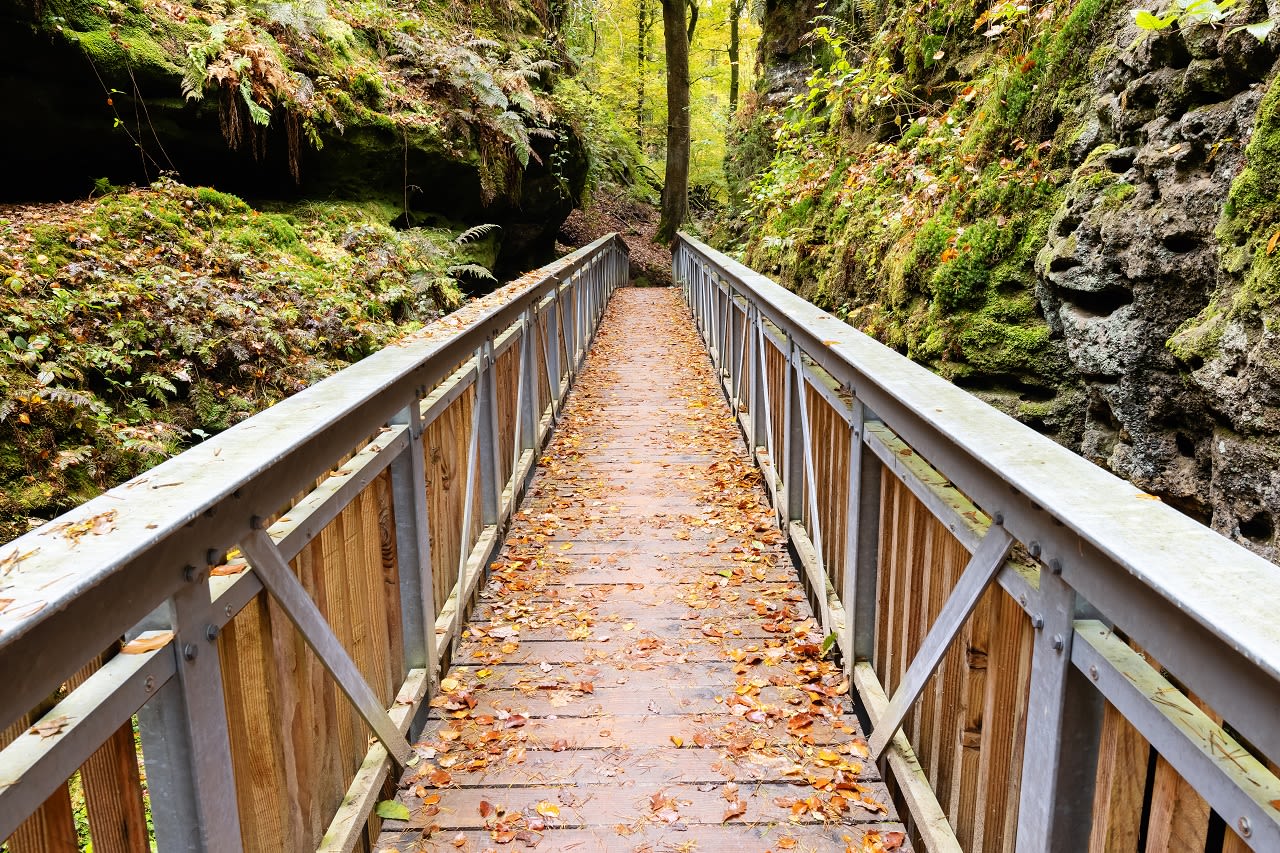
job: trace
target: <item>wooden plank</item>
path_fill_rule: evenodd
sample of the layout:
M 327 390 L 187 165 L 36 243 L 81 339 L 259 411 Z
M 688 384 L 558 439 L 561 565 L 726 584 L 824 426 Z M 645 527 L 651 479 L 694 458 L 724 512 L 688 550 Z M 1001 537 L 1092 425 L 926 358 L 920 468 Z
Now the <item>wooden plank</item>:
M 116 731 L 81 767 L 80 774 L 93 849 L 99 853 L 147 853 L 150 848 L 139 770 L 138 755 L 132 725 L 126 724 Z M 84 667 L 68 681 L 67 688 L 73 691 L 115 654 L 113 649 Z
M 1092 829 L 1090 839 L 1090 853 L 1135 853 L 1139 848 L 1143 819 L 1143 801 L 1147 776 L 1146 770 L 1150 751 L 1149 745 L 1113 706 L 1106 703 L 1099 747 L 1098 769 L 1095 784 Z
M 974 848 L 986 851 L 1014 851 L 1018 795 L 1022 760 L 1021 743 L 1025 726 L 1026 687 L 1029 683 L 1032 631 L 1029 621 L 1020 606 L 997 586 L 988 590 L 994 597 L 984 715 L 982 757 L 978 777 L 985 788 L 983 813 L 980 817 L 981 845 Z
M 20 824 L 14 833 L 4 842 L 11 853 L 76 853 L 79 848 L 68 787 L 64 784 L 60 786 L 39 808 Z M 0 730 L 0 750 L 19 737 L 26 736 L 30 726 L 56 704 L 56 697 L 49 697 L 45 702 L 4 729 Z

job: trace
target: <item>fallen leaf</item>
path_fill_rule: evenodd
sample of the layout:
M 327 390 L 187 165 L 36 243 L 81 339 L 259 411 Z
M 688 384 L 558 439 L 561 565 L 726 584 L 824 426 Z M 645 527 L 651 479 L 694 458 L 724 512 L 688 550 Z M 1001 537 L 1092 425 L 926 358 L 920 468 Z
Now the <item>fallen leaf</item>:
M 535 810 L 544 817 L 553 818 L 558 818 L 560 814 L 560 810 L 557 805 L 548 801 L 541 801 L 536 805 Z
M 71 717 L 67 715 L 62 715 L 57 717 L 42 721 L 28 730 L 29 734 L 39 735 L 42 739 L 54 736 L 64 731 L 71 722 Z
M 391 800 L 385 800 L 377 803 L 376 810 L 377 816 L 385 819 L 402 820 L 409 820 L 411 816 L 409 809 L 401 803 Z
M 174 638 L 174 631 L 158 631 L 147 631 L 140 634 L 121 648 L 121 653 L 134 655 L 148 653 L 164 647 Z

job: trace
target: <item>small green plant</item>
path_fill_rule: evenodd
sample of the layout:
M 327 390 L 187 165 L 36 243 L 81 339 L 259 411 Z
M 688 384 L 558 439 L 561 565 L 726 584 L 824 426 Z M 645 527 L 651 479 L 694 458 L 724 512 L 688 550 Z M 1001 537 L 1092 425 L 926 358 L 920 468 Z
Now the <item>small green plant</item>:
M 1156 14 L 1148 10 L 1135 8 L 1131 12 L 1136 26 L 1144 32 L 1140 36 L 1167 29 L 1175 25 L 1180 29 L 1204 25 L 1215 26 L 1223 23 L 1239 11 L 1238 0 L 1175 0 L 1174 5 L 1162 14 Z M 1228 35 L 1243 31 L 1250 33 L 1261 42 L 1266 40 L 1275 27 L 1276 18 L 1269 18 L 1262 21 L 1239 25 L 1229 29 Z

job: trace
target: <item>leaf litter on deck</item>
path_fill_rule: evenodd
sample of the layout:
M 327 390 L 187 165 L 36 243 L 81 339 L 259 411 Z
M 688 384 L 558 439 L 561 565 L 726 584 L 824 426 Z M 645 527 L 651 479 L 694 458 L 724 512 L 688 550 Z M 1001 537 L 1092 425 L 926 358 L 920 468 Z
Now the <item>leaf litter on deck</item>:
M 910 848 L 849 707 L 847 679 L 823 654 L 823 643 L 760 482 L 676 290 L 623 290 L 615 297 L 583 371 L 456 651 L 453 667 L 431 701 L 432 718 L 416 748 L 421 761 L 402 778 L 397 799 L 409 809 L 409 820 L 385 822 L 377 851 L 507 849 L 760 851 L 779 850 L 889 851 Z

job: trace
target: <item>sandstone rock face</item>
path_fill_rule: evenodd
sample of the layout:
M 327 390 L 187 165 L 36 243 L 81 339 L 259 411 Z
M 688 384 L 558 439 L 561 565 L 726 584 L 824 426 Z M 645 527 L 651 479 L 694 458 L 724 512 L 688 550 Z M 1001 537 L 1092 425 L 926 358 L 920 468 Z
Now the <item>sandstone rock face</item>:
M 1129 2 L 1079 0 L 1028 10 L 1044 24 L 1015 51 L 981 11 L 932 4 L 926 12 L 904 0 L 849 5 L 845 20 L 818 20 L 837 40 L 825 49 L 849 60 L 842 76 L 811 42 L 796 35 L 798 19 L 819 14 L 804 2 L 771 1 L 766 8 L 758 118 L 738 144 L 745 225 L 729 236 L 760 269 L 1003 410 L 1271 560 L 1280 560 L 1280 496 L 1276 472 L 1280 449 L 1280 33 L 1261 41 L 1232 27 L 1280 15 L 1275 0 L 1243 3 L 1226 27 L 1189 24 L 1147 34 L 1135 29 Z M 772 144 L 764 131 L 781 125 L 791 134 L 791 150 Z
M 1275 58 L 1273 50 L 1205 28 L 1187 33 L 1167 32 L 1132 46 L 1137 31 L 1125 26 L 1114 36 L 1114 53 L 1093 77 L 1094 101 L 1081 105 L 1085 122 L 1070 151 L 1073 178 L 1035 263 L 1036 293 L 1053 332 L 1063 338 L 1073 367 L 1089 390 L 1080 452 L 1271 559 L 1277 557 L 1274 517 L 1280 506 L 1275 463 L 1280 452 L 1277 396 L 1280 392 L 1276 334 L 1257 315 L 1218 319 L 1217 347 L 1206 357 L 1181 358 L 1169 341 L 1212 303 L 1228 301 L 1240 278 L 1224 268 L 1217 230 L 1235 177 L 1240 173 Z

